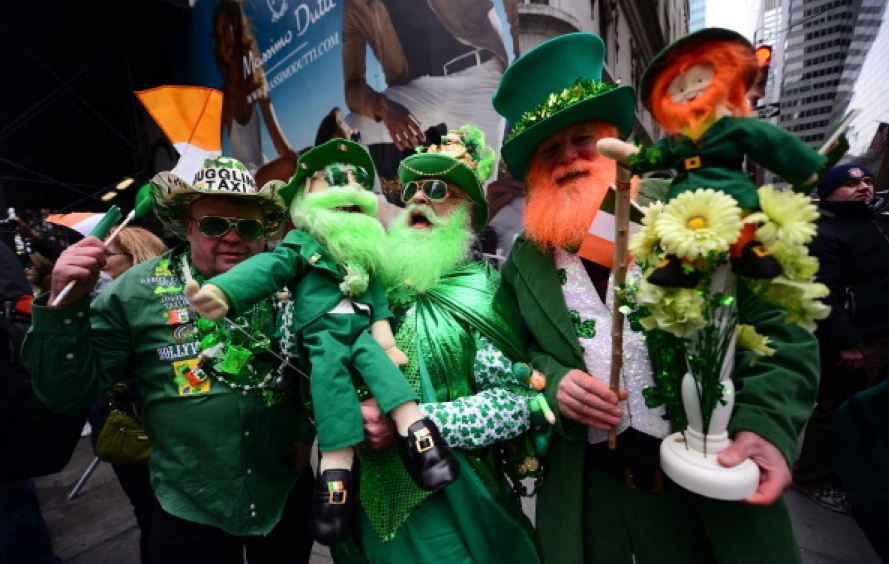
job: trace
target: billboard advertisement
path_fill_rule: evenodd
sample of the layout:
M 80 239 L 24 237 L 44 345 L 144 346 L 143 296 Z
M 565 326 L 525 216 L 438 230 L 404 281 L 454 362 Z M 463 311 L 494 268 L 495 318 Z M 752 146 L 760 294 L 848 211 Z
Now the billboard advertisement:
M 403 149 L 418 145 L 429 128 L 450 129 L 472 122 L 486 133 L 488 144 L 499 150 L 504 124 L 491 105 L 491 97 L 506 66 L 515 58 L 518 45 L 517 0 L 241 0 L 196 0 L 188 27 L 175 48 L 177 78 L 181 84 L 211 87 L 223 91 L 223 152 L 244 162 L 261 183 L 272 178 L 289 179 L 295 166 L 295 154 L 332 137 L 351 137 L 369 148 L 381 178 L 381 189 L 390 201 L 398 201 L 398 188 L 394 180 Z

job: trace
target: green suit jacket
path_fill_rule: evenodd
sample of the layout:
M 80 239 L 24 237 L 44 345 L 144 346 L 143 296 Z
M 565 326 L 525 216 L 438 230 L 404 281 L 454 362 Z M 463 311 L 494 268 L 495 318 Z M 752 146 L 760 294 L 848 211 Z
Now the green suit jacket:
M 753 208 L 759 205 L 756 185 L 751 182 L 741 165 L 746 155 L 756 162 L 807 193 L 812 187 L 800 187 L 819 167 L 825 159 L 794 135 L 769 123 L 753 118 L 723 117 L 715 122 L 699 139 L 693 140 L 685 135 L 670 136 L 659 141 L 650 148 L 642 148 L 633 169 L 635 173 L 676 168 L 678 173 L 672 182 L 666 201 L 670 201 L 682 192 L 706 188 L 712 188 L 734 197 L 741 208 Z M 700 159 L 700 166 L 695 169 L 693 159 Z
M 553 256 L 545 254 L 522 235 L 517 240 L 501 272 L 505 288 L 515 297 L 529 335 L 528 349 L 534 366 L 547 376 L 546 396 L 557 419 L 556 432 L 551 440 L 544 481 L 539 491 L 536 516 L 537 526 L 545 561 L 554 564 L 578 564 L 582 563 L 581 496 L 587 433 L 585 425 L 561 416 L 556 397 L 559 382 L 570 369 L 588 370 L 565 303 Z M 783 323 L 783 311 L 748 294 L 739 296 L 742 310 L 740 322 L 754 325 L 760 333 L 770 338 L 777 353 L 770 357 L 759 357 L 751 367 L 752 352 L 737 351 L 734 379 L 737 388 L 735 408 L 729 431 L 733 434 L 742 430 L 752 431 L 771 442 L 781 450 L 790 465 L 796 454 L 797 437 L 813 406 L 818 386 L 818 352 L 816 340 L 811 333 L 796 326 Z

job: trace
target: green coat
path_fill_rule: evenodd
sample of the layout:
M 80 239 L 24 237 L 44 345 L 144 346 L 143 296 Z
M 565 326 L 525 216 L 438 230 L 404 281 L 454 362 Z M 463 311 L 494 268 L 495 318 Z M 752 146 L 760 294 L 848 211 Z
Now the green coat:
M 587 427 L 561 416 L 556 397 L 559 381 L 571 369 L 587 370 L 583 358 L 583 352 L 576 336 L 565 302 L 553 257 L 545 254 L 522 235 L 517 240 L 501 271 L 504 285 L 515 297 L 529 334 L 529 354 L 535 367 L 547 376 L 546 396 L 557 418 L 556 433 L 551 440 L 544 481 L 539 491 L 536 520 L 545 561 L 551 564 L 578 564 L 582 561 L 581 496 L 587 433 Z M 777 352 L 774 356 L 757 358 L 755 366 L 750 366 L 752 352 L 738 351 L 734 378 L 736 386 L 735 411 L 729 430 L 732 434 L 742 430 L 752 431 L 776 445 L 791 464 L 796 454 L 797 437 L 812 408 L 818 387 L 818 349 L 813 335 L 795 325 L 783 324 L 783 311 L 747 295 L 739 298 L 748 306 L 742 310 L 742 322 L 755 325 L 760 333 L 770 338 Z
M 758 208 L 758 198 L 755 186 L 741 167 L 745 156 L 798 187 L 814 174 L 825 158 L 809 147 L 793 134 L 756 118 L 723 117 L 717 121 L 696 141 L 684 135 L 664 138 L 649 148 L 642 148 L 633 165 L 634 173 L 677 168 L 678 173 L 672 182 L 666 200 L 671 200 L 682 192 L 704 188 L 712 188 L 734 197 L 742 208 Z M 687 159 L 701 157 L 701 167 L 682 169 Z
M 34 389 L 41 401 L 55 412 L 71 411 L 89 406 L 115 383 L 134 373 L 145 401 L 142 415 L 153 443 L 150 461 L 151 481 L 156 497 L 166 511 L 187 521 L 214 526 L 236 536 L 268 534 L 278 523 L 298 473 L 291 465 L 291 444 L 298 439 L 311 444 L 313 436 L 310 426 L 302 427 L 296 404 L 288 401 L 268 406 L 259 389 L 250 392 L 234 389 L 211 378 L 197 388 L 175 382 L 179 369 L 196 364 L 200 349 L 193 323 L 195 319 L 184 294 L 184 283 L 177 266 L 188 247 L 181 246 L 162 256 L 137 264 L 122 275 L 91 303 L 85 298 L 68 307 L 45 307 L 46 294 L 35 302 L 32 328 L 23 346 L 22 359 L 33 377 Z M 271 312 L 268 318 L 268 332 L 274 327 Z

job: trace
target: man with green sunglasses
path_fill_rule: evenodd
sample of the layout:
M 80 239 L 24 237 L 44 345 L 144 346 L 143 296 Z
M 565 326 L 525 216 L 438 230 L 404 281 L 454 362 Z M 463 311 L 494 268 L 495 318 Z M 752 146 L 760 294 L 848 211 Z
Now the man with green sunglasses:
M 307 524 L 314 477 L 305 469 L 314 432 L 294 401 L 271 401 L 298 393 L 294 381 L 273 379 L 281 365 L 275 342 L 260 347 L 226 322 L 215 326 L 232 358 L 223 364 L 229 373 L 204 364 L 199 372 L 200 328 L 208 323 L 190 310 L 184 290 L 186 280 L 211 278 L 262 252 L 267 237 L 283 226 L 285 205 L 279 191 L 282 181 L 259 187 L 240 162 L 224 157 L 209 158 L 190 182 L 170 172 L 161 172 L 150 181 L 157 216 L 185 242 L 162 255 L 130 268 L 91 304 L 86 297 L 105 261 L 106 246 L 92 236 L 68 248 L 57 261 L 49 304 L 70 279 L 79 282 L 58 307 L 48 306 L 44 295 L 34 305 L 34 326 L 22 352 L 39 398 L 51 408 L 63 412 L 87 406 L 128 373 L 137 375 L 145 399 L 144 420 L 153 442 L 150 463 L 151 481 L 158 504 L 152 518 L 148 542 L 153 561 L 177 564 L 242 560 L 245 549 L 250 563 L 309 562 L 313 541 Z M 276 299 L 271 291 L 237 322 L 253 335 L 273 335 Z M 295 453 L 306 452 L 301 460 Z
M 467 562 L 488 563 L 539 564 L 532 527 L 525 518 L 504 475 L 500 449 L 506 441 L 524 441 L 523 433 L 529 428 L 529 396 L 535 394 L 511 372 L 513 361 L 527 360 L 522 341 L 509 322 L 511 306 L 498 295 L 499 277 L 490 264 L 473 259 L 473 246 L 487 219 L 487 204 L 482 183 L 493 169 L 495 158 L 477 127 L 465 126 L 449 133 L 443 141 L 401 161 L 399 172 L 405 209 L 395 218 L 386 240 L 386 259 L 379 274 L 395 316 L 395 341 L 410 357 L 403 371 L 421 397 L 420 410 L 435 422 L 460 463 L 461 476 L 443 492 L 431 493 L 404 485 L 404 476 L 391 470 L 397 457 L 393 443 L 397 432 L 373 399 L 364 402 L 365 440 L 357 455 L 361 463 L 361 517 L 349 542 L 331 548 L 336 562 L 461 564 Z
M 400 470 L 406 487 L 437 492 L 455 480 L 460 469 L 434 423 L 417 409 L 418 396 L 395 364 L 408 361 L 394 343 L 388 320 L 391 316 L 382 288 L 375 278 L 384 258 L 385 231 L 375 217 L 378 201 L 372 192 L 374 168 L 369 154 L 357 143 L 336 138 L 301 155 L 293 180 L 280 192 L 291 204 L 291 217 L 297 229 L 289 232 L 273 253 L 262 254 L 209 281 L 203 288 L 186 288 L 193 307 L 207 318 L 217 319 L 227 314 L 238 316 L 267 294 L 285 286 L 293 295 L 281 326 L 283 353 L 293 355 L 309 375 L 309 386 L 321 454 L 316 491 L 313 501 L 311 527 L 316 541 L 327 546 L 340 542 L 351 530 L 357 498 L 352 476 L 353 448 L 364 440 L 363 417 L 355 391 L 356 383 L 362 396 L 372 395 L 397 428 L 396 439 L 400 461 L 391 471 Z M 402 492 L 393 491 L 390 501 Z

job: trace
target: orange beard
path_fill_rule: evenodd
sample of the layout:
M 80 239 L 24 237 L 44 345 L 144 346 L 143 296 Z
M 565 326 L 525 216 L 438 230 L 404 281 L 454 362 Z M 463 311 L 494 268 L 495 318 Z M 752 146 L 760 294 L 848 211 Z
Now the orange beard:
M 551 252 L 558 248 L 578 249 L 589 228 L 610 184 L 614 182 L 616 171 L 616 162 L 598 154 L 593 160 L 578 160 L 569 165 L 559 165 L 550 172 L 544 171 L 535 160 L 525 176 L 529 188 L 525 206 L 524 221 L 527 236 L 546 252 Z M 558 181 L 572 173 L 583 173 L 574 178 Z

